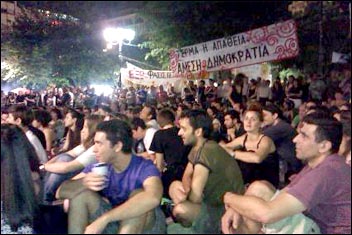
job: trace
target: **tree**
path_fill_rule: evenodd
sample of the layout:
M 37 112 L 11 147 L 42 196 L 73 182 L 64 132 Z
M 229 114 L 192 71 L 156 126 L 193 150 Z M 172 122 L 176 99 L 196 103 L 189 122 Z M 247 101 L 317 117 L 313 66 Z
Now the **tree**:
M 17 74 L 7 79 L 21 79 L 23 84 L 31 84 L 37 87 L 44 87 L 51 83 L 63 83 L 63 78 L 68 83 L 72 80 L 75 85 L 86 84 L 92 81 L 103 81 L 110 80 L 114 77 L 114 73 L 119 67 L 116 55 L 103 53 L 103 39 L 98 37 L 97 30 L 94 25 L 88 25 L 80 21 L 77 22 L 68 20 L 64 20 L 58 16 L 47 16 L 39 15 L 36 17 L 25 15 L 19 18 L 14 26 L 12 31 L 2 37 L 1 47 L 2 55 L 2 60 L 8 61 L 16 68 Z M 2 80 L 5 78 L 2 70 Z

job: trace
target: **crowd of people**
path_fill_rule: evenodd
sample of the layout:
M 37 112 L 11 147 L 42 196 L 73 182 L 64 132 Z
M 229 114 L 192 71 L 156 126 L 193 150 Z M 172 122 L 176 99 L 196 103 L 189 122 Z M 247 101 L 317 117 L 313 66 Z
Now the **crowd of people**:
M 49 88 L 45 91 L 14 94 L 1 94 L 1 232 L 31 233 L 43 231 L 41 210 L 46 207 L 61 206 L 67 219 L 66 233 L 284 233 L 351 233 L 351 124 L 350 67 L 339 71 L 332 71 L 326 79 L 314 73 L 306 77 L 289 76 L 283 80 L 279 78 L 273 80 L 251 79 L 242 74 L 216 81 L 212 79 L 189 81 L 179 94 L 171 87 L 150 87 L 138 86 L 115 90 L 111 97 L 97 94 L 90 88 Z M 99 163 L 105 163 L 106 171 L 102 174 L 95 169 Z

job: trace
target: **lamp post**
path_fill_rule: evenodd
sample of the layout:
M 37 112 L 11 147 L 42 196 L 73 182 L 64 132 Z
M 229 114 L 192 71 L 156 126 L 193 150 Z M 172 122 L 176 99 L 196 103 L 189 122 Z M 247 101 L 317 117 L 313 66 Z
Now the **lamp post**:
M 118 48 L 118 52 L 119 62 L 120 68 L 121 68 L 123 64 L 122 53 L 122 46 L 125 40 L 129 43 L 134 39 L 135 35 L 135 31 L 130 29 L 118 28 L 107 28 L 103 31 L 103 35 L 107 43 L 107 47 L 103 50 L 106 51 L 111 49 L 116 45 Z M 119 86 L 121 86 L 121 73 L 120 71 L 119 80 Z

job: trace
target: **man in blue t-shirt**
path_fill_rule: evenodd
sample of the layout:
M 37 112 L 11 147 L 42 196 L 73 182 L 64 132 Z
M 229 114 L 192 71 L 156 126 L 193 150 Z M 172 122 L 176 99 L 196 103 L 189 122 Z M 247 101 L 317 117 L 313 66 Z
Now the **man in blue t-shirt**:
M 69 224 L 68 229 L 69 233 L 166 233 L 165 217 L 159 207 L 163 189 L 160 177 L 160 173 L 150 160 L 146 160 L 140 157 L 131 154 L 132 144 L 132 132 L 130 127 L 126 122 L 119 120 L 111 120 L 99 124 L 94 138 L 94 152 L 98 161 L 107 163 L 107 171 L 102 175 L 93 170 L 94 165 L 89 165 L 78 175 L 69 182 L 63 184 L 59 189 L 57 193 L 57 197 L 62 198 L 70 198 L 69 219 Z

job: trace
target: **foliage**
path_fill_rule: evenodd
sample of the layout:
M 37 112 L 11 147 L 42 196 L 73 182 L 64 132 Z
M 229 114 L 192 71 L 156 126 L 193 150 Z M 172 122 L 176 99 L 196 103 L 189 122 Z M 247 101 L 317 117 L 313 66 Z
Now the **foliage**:
M 95 36 L 97 33 L 95 27 L 89 27 L 82 23 L 59 21 L 54 19 L 41 16 L 37 18 L 24 16 L 18 19 L 11 32 L 4 36 L 1 43 L 2 61 L 7 61 L 17 72 L 16 76 L 8 77 L 8 79 L 17 79 L 21 78 L 23 84 L 31 84 L 32 86 L 43 87 L 51 83 L 58 84 L 68 84 L 83 85 L 88 83 L 93 80 L 111 80 L 114 75 L 114 71 L 119 68 L 115 55 L 103 52 L 103 39 Z M 5 78 L 2 70 L 2 81 Z

